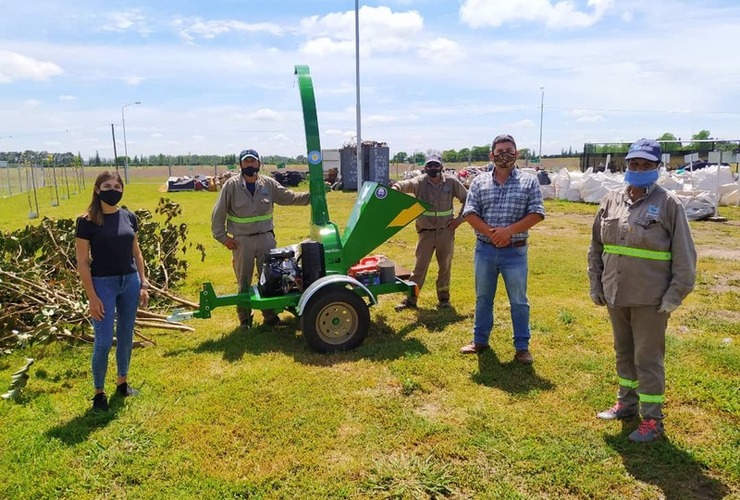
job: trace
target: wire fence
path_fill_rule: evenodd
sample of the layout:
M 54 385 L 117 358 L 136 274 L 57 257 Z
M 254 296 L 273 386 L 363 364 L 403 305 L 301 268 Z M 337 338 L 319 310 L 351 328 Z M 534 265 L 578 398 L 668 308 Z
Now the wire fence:
M 86 183 L 82 168 L 77 166 L 66 166 L 23 164 L 7 164 L 3 163 L 0 167 L 0 196 L 4 198 L 12 196 L 27 196 L 30 218 L 38 217 L 40 212 L 40 206 L 58 206 L 60 202 L 84 191 Z
M 126 173 L 122 167 L 108 166 L 80 166 L 43 163 L 44 164 L 26 163 L 19 164 L 4 162 L 0 162 L 0 198 L 17 197 L 26 197 L 30 219 L 38 218 L 47 206 L 57 207 L 61 202 L 83 192 L 88 197 L 97 177 L 102 171 L 117 170 L 123 179 L 125 174 L 131 183 L 159 184 L 166 187 L 170 178 L 183 178 L 199 176 L 216 176 L 228 170 L 233 170 L 234 166 L 220 165 L 181 165 L 159 166 L 129 166 Z M 270 169 L 266 167 L 265 174 Z

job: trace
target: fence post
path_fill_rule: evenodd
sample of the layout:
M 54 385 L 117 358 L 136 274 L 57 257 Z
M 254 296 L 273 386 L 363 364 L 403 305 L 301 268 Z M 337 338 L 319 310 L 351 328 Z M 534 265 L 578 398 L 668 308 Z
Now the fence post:
M 52 170 L 52 179 L 54 186 L 54 191 L 56 199 L 51 201 L 51 206 L 58 206 L 59 204 L 59 198 L 57 182 L 56 173 L 54 164 L 53 162 L 51 166 Z
M 35 174 L 34 169 L 35 167 L 32 163 L 31 167 L 31 182 L 36 209 L 36 211 L 34 212 L 30 202 L 30 195 L 31 191 L 29 188 L 29 206 L 30 210 L 29 214 L 29 218 L 33 219 L 39 217 L 39 209 L 36 188 Z

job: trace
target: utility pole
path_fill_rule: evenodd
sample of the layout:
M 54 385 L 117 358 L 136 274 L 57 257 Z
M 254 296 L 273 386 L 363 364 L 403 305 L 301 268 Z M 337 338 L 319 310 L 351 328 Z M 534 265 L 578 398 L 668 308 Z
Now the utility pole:
M 541 111 L 540 122 L 539 141 L 538 158 L 539 160 L 538 162 L 541 168 L 542 166 L 542 137 L 543 123 L 544 101 L 544 87 L 540 87 L 541 93 Z
M 115 134 L 114 125 L 112 122 L 111 126 L 112 136 L 113 141 L 114 159 L 114 163 L 116 171 L 117 173 L 118 171 L 117 156 L 117 152 Z
M 137 105 L 142 103 L 139 101 L 126 104 L 121 108 L 122 120 L 122 124 L 124 139 L 124 150 L 125 154 L 124 163 L 124 177 L 125 177 L 124 181 L 127 185 L 129 180 L 128 177 L 128 162 L 127 143 L 126 136 L 125 119 L 125 115 L 124 111 L 126 107 L 133 105 Z
M 357 140 L 356 149 L 357 147 L 357 191 L 359 196 L 361 191 L 363 180 L 363 168 L 364 164 L 362 150 L 361 127 L 361 115 L 360 92 L 360 63 L 359 40 L 359 0 L 355 0 L 355 39 L 356 61 L 356 118 Z

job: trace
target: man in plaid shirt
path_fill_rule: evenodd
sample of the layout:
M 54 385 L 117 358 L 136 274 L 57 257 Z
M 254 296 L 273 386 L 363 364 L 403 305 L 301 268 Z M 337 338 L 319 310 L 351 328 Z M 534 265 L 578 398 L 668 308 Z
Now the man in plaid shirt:
M 530 309 L 527 297 L 527 279 L 528 273 L 527 246 L 528 230 L 545 218 L 543 199 L 537 178 L 516 168 L 517 149 L 514 138 L 507 134 L 498 136 L 493 140 L 490 158 L 494 165 L 491 172 L 482 173 L 475 177 L 470 187 L 462 216 L 474 228 L 477 239 L 474 258 L 476 299 L 473 341 L 460 349 L 461 354 L 473 354 L 483 352 L 489 348 L 489 339 L 493 324 L 493 305 L 500 273 L 503 278 L 511 308 L 515 360 L 523 364 L 533 364 L 533 359 L 529 350 L 530 330 L 529 319 Z

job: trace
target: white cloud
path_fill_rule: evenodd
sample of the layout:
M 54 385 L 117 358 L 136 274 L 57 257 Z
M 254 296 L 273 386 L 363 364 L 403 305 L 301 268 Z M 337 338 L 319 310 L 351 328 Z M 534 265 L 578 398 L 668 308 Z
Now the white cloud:
M 140 9 L 133 9 L 128 11 L 110 12 L 104 15 L 107 21 L 99 28 L 104 31 L 124 32 L 133 29 L 143 34 L 150 32 L 145 26 L 145 18 L 141 13 Z
M 361 6 L 359 12 L 360 26 L 360 43 L 362 54 L 369 56 L 374 53 L 390 53 L 409 50 L 415 46 L 414 39 L 423 29 L 423 19 L 417 11 L 394 12 L 388 7 L 375 7 Z M 355 44 L 355 12 L 351 11 L 329 13 L 324 16 L 313 16 L 300 20 L 300 31 L 310 39 L 300 48 L 303 53 L 317 55 L 353 53 Z
M 598 22 L 612 5 L 613 0 L 588 0 L 586 7 L 592 12 L 586 12 L 578 9 L 573 0 L 495 0 L 465 0 L 460 8 L 460 16 L 463 22 L 474 28 L 478 28 L 487 26 L 498 27 L 508 24 L 522 22 L 543 24 L 549 28 L 555 29 L 588 27 Z
M 350 55 L 354 53 L 355 45 L 353 41 L 337 41 L 327 37 L 320 37 L 307 41 L 300 49 L 301 52 L 307 55 L 321 56 L 340 55 Z
M 59 100 L 64 101 L 72 101 L 76 100 L 76 97 L 71 95 L 61 95 L 60 97 L 59 95 Z
M 122 80 L 127 84 L 133 86 L 139 85 L 144 79 L 144 78 L 137 76 L 135 76 L 131 75 L 133 76 L 128 76 L 122 77 Z
M 603 122 L 604 120 L 603 116 L 596 114 L 595 115 L 591 115 L 579 117 L 576 121 L 576 122 L 585 123 L 594 123 Z
M 604 117 L 600 114 L 594 112 L 590 110 L 578 109 L 573 109 L 568 112 L 568 115 L 576 118 L 575 122 L 582 123 L 597 123 L 605 121 Z
M 464 48 L 457 42 L 448 38 L 438 37 L 421 46 L 418 50 L 420 56 L 436 64 L 443 65 L 462 60 L 466 58 L 466 54 Z
M 367 124 L 380 123 L 390 123 L 398 121 L 398 117 L 391 115 L 371 115 L 364 119 Z
M 280 120 L 280 115 L 272 109 L 262 108 L 249 115 L 249 119 L 258 121 L 267 122 L 276 122 Z
M 275 36 L 279 36 L 286 32 L 284 28 L 277 24 L 271 23 L 250 23 L 234 20 L 205 20 L 201 18 L 179 18 L 171 22 L 181 37 L 189 41 L 192 41 L 199 37 L 205 39 L 213 39 L 219 36 L 234 33 L 252 34 L 267 33 Z
M 512 124 L 513 127 L 517 129 L 524 129 L 531 128 L 535 125 L 534 124 L 533 120 L 529 119 L 525 119 L 519 121 Z
M 61 75 L 63 72 L 62 68 L 51 62 L 43 61 L 14 52 L 4 50 L 0 50 L 0 83 L 9 83 L 21 80 L 34 80 L 39 81 L 46 80 L 54 76 Z

